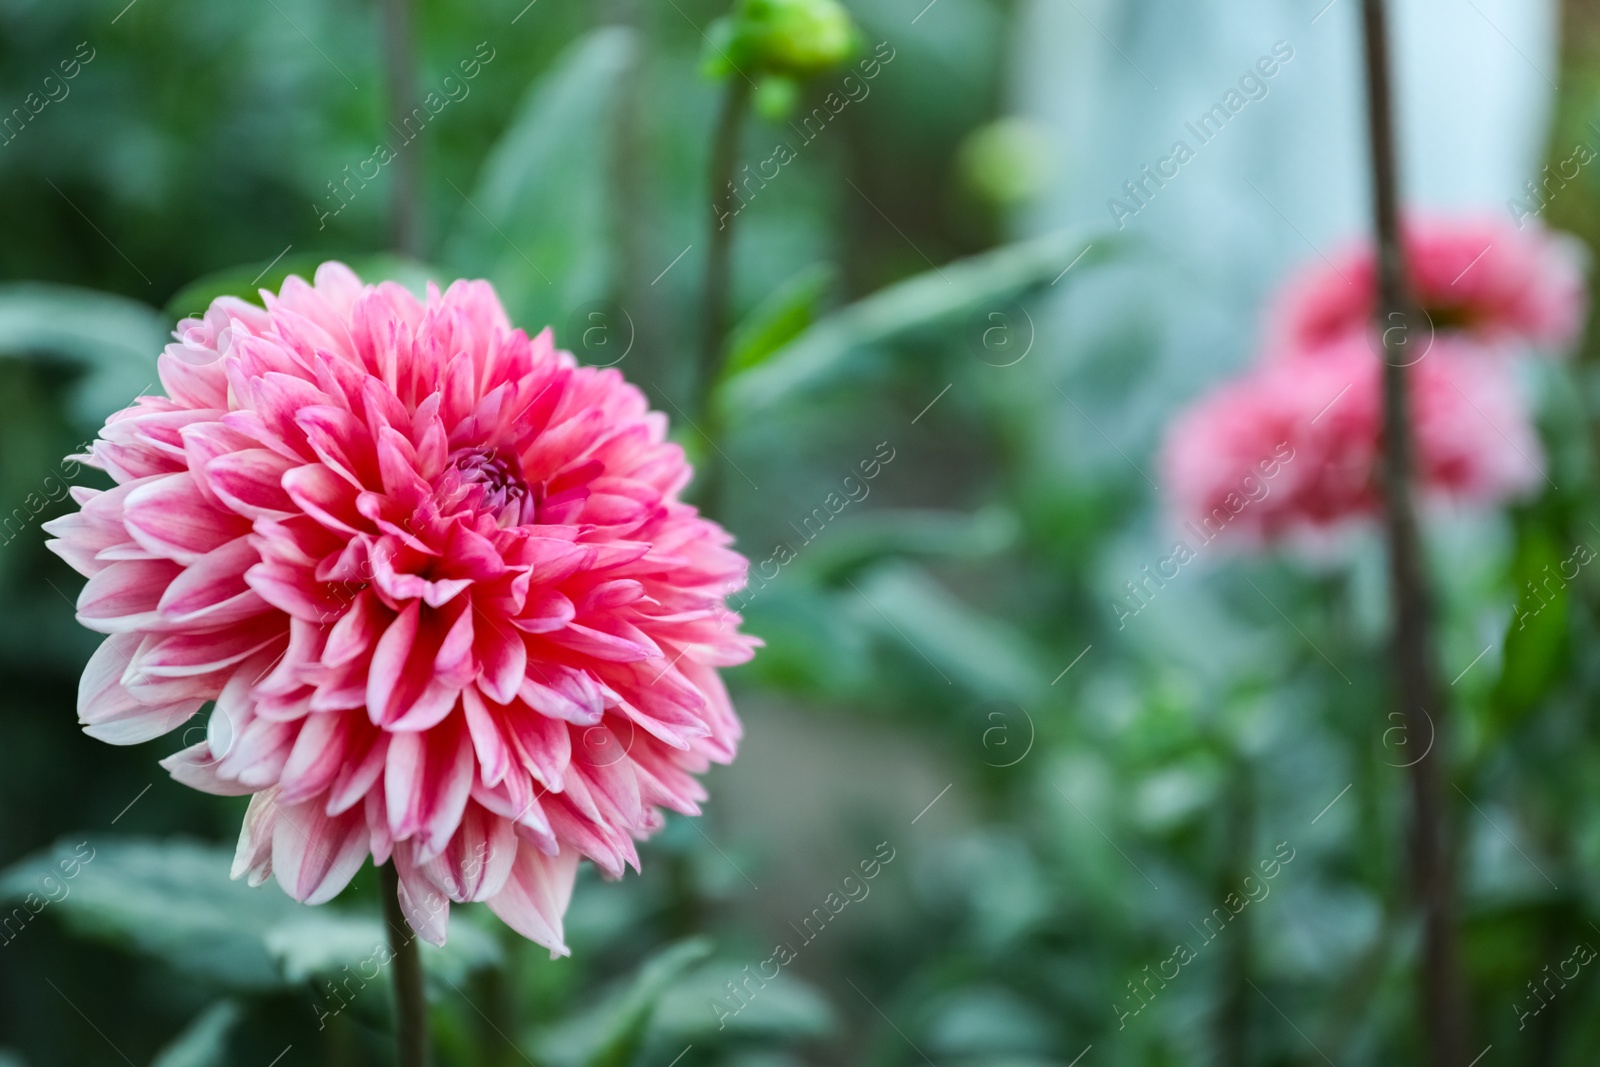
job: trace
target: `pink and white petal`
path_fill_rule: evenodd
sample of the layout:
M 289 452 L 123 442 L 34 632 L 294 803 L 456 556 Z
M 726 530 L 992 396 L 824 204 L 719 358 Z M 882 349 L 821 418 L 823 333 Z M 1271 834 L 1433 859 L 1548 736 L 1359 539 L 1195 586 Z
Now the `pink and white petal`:
M 409 842 L 401 842 L 395 846 L 393 857 L 399 879 L 398 898 L 402 912 L 411 928 L 425 941 L 440 946 L 445 945 L 448 923 L 450 899 L 415 865 L 413 857 L 414 846 Z
M 77 600 L 77 619 L 86 628 L 105 633 L 120 633 L 147 628 L 156 622 L 159 600 L 165 589 L 182 571 L 178 564 L 165 560 L 128 560 L 116 562 L 90 577 Z
M 254 793 L 255 789 L 219 775 L 217 769 L 218 763 L 208 742 L 202 741 L 161 760 L 160 764 L 175 781 L 202 792 L 222 796 L 236 796 Z
M 578 854 L 567 848 L 557 857 L 547 857 L 533 847 L 519 847 L 508 881 L 500 892 L 487 900 L 488 907 L 514 930 L 550 950 L 553 958 L 571 954 L 564 941 L 563 920 L 571 895 L 577 871 Z
M 421 866 L 423 873 L 453 901 L 463 902 L 484 900 L 500 891 L 510 874 L 518 849 L 518 843 L 511 821 L 491 813 L 477 804 L 469 804 L 463 815 L 460 826 L 444 850 Z
M 272 836 L 272 866 L 280 886 L 293 898 L 307 904 L 322 904 L 333 898 L 355 875 L 368 855 L 368 839 L 364 812 L 351 811 L 339 816 L 328 816 L 320 803 L 311 802 L 296 805 L 276 804 L 278 813 Z
M 236 879 L 248 875 L 248 884 L 253 887 L 261 885 L 272 872 L 272 843 L 278 812 L 276 801 L 277 791 L 275 787 L 254 794 L 247 807 L 229 878 Z
M 186 564 L 240 536 L 249 532 L 249 523 L 242 517 L 216 507 L 201 494 L 192 475 L 186 471 L 150 481 L 127 496 L 123 519 L 131 536 L 142 547 L 156 555 Z

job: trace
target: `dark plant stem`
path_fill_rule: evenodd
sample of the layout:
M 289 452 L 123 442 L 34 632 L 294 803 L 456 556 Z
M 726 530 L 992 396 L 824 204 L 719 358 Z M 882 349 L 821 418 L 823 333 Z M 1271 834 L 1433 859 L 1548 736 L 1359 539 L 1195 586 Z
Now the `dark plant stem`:
M 633 30 L 637 44 L 627 66 L 618 79 L 611 190 L 616 221 L 614 228 L 620 260 L 618 275 L 619 300 L 627 310 L 632 326 L 631 375 L 636 380 L 662 380 L 665 346 L 661 342 L 661 304 L 653 283 L 658 268 L 652 265 L 652 235 L 659 229 L 653 210 L 650 181 L 651 163 L 644 122 L 642 94 L 649 37 L 639 0 L 608 0 L 605 10 L 609 21 Z
M 1392 599 L 1395 620 L 1394 653 L 1400 701 L 1409 743 L 1426 753 L 1409 767 L 1412 802 L 1410 856 L 1414 889 L 1424 910 L 1422 1022 L 1433 1067 L 1465 1067 L 1465 1000 L 1455 928 L 1455 892 L 1448 816 L 1440 765 L 1447 757 L 1448 716 L 1433 657 L 1433 609 L 1413 496 L 1414 447 L 1409 408 L 1407 363 L 1412 362 L 1405 326 L 1413 312 L 1398 221 L 1398 183 L 1385 0 L 1362 0 L 1378 264 L 1377 330 L 1384 347 L 1384 438 L 1383 477 Z M 1400 339 L 1394 338 L 1396 322 L 1402 326 Z
M 404 121 L 417 98 L 415 74 L 415 49 L 411 0 L 382 0 L 383 35 L 387 104 L 390 128 L 403 135 Z M 419 149 L 415 146 L 402 146 L 394 160 L 393 197 L 391 217 L 391 244 L 396 253 L 415 258 L 421 256 L 421 178 Z
M 1223 966 L 1225 976 L 1215 1019 L 1217 1062 L 1221 1064 L 1245 1064 L 1251 1062 L 1248 1056 L 1250 981 L 1253 917 L 1247 906 L 1231 926 Z M 1235 755 L 1232 760 L 1232 786 L 1228 800 L 1227 859 L 1219 870 L 1215 899 L 1224 901 L 1244 888 L 1246 879 L 1252 875 L 1251 852 L 1256 838 L 1253 770 L 1247 761 Z
M 399 881 L 397 872 L 391 860 L 380 868 L 382 898 L 392 958 L 391 963 L 395 988 L 397 1059 L 398 1067 L 426 1067 L 430 1060 L 422 965 L 416 938 L 401 910 L 398 898 Z
M 722 470 L 714 449 L 721 432 L 712 395 L 721 368 L 726 342 L 731 294 L 731 269 L 733 226 L 739 200 L 732 189 L 741 132 L 750 101 L 750 83 L 741 76 L 732 76 L 728 80 L 712 141 L 708 180 L 712 215 L 709 228 L 703 294 L 701 351 L 695 378 L 696 406 L 703 432 L 712 448 L 703 459 L 700 492 L 701 510 L 716 517 L 720 510 Z

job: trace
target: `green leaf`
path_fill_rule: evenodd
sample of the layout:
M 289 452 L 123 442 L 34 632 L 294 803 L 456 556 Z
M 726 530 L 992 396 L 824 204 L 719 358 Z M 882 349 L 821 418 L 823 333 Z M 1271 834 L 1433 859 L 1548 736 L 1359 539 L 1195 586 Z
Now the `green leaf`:
M 718 391 L 717 402 L 729 420 L 746 419 L 785 399 L 828 381 L 840 371 L 853 350 L 886 341 L 905 332 L 971 314 L 996 301 L 1007 300 L 1024 291 L 1053 283 L 1071 265 L 1078 272 L 1110 256 L 1117 243 L 1100 231 L 1071 230 L 1019 242 L 955 262 L 889 286 L 818 321 L 767 361 L 729 379 Z
M 1569 592 L 1566 583 L 1560 580 L 1559 571 L 1568 554 L 1545 526 L 1534 526 L 1523 532 L 1512 569 L 1516 603 L 1507 629 L 1502 670 L 1494 691 L 1495 727 L 1500 732 L 1508 729 L 1536 706 L 1548 690 L 1559 680 L 1567 657 Z M 1553 586 L 1548 580 L 1556 575 Z
M 290 984 L 309 979 L 318 974 L 335 974 L 346 966 L 368 978 L 368 967 L 383 966 L 388 957 L 387 927 L 375 910 L 334 910 L 323 908 L 303 908 L 263 932 L 263 942 Z M 447 942 L 443 947 L 421 942 L 424 971 L 430 981 L 462 983 L 472 971 L 499 964 L 503 957 L 498 941 L 468 918 L 469 913 L 461 904 L 452 907 Z
M 866 512 L 838 523 L 826 540 L 819 539 L 815 546 L 797 556 L 794 567 L 824 583 L 891 556 L 978 560 L 1006 551 L 1016 540 L 1020 526 L 1013 513 L 998 507 L 988 507 L 973 513 L 916 509 L 884 509 Z
M 817 263 L 801 270 L 768 296 L 737 326 L 732 335 L 723 374 L 727 378 L 760 365 L 815 322 L 821 304 L 835 283 L 837 272 L 831 264 Z
M 840 596 L 864 624 L 875 627 L 885 639 L 902 644 L 913 659 L 926 663 L 931 672 L 991 699 L 1006 698 L 1026 704 L 1046 686 L 1041 670 L 1026 653 L 1027 640 L 999 621 L 989 618 L 952 595 L 927 572 L 910 564 L 889 564 L 853 582 L 854 588 L 841 590 Z
M 670 1049 L 687 1043 L 706 1044 L 733 1038 L 795 1041 L 799 1039 L 826 1037 L 837 1023 L 826 999 L 815 988 L 787 969 L 763 985 L 746 985 L 748 1000 L 737 1009 L 726 987 L 727 981 L 748 982 L 746 975 L 759 972 L 759 964 L 745 972 L 742 968 L 757 961 L 721 959 L 686 976 L 661 999 L 652 1028 L 658 1040 Z M 712 1006 L 721 1004 L 720 1013 Z
M 274 884 L 254 888 L 229 878 L 233 850 L 184 840 L 102 839 L 91 843 L 63 842 L 0 873 L 0 901 L 54 898 L 40 910 L 55 914 L 77 933 L 162 959 L 177 970 L 243 990 L 258 991 L 296 985 L 316 975 L 382 965 L 387 944 L 386 929 L 375 908 L 311 908 L 291 900 Z M 454 908 L 447 946 L 422 945 L 426 971 L 438 979 L 461 983 L 474 970 L 499 963 L 502 954 L 494 937 L 470 920 L 470 911 Z
M 131 404 L 137 396 L 157 385 L 156 359 L 170 339 L 165 321 L 156 310 L 131 299 L 85 289 L 39 283 L 0 284 L 0 355 L 63 362 L 81 366 L 88 372 L 71 399 L 71 414 L 80 427 L 99 428 L 106 416 Z
M 710 943 L 702 937 L 675 943 L 643 964 L 633 985 L 614 1010 L 600 1047 L 586 1063 L 586 1067 L 624 1067 L 631 1062 L 641 1043 L 659 1001 L 687 969 L 707 958 L 711 951 Z
M 45 908 L 78 933 L 163 959 L 176 969 L 240 989 L 263 990 L 281 986 L 282 977 L 263 940 L 264 931 L 302 908 L 273 885 L 252 889 L 242 881 L 230 881 L 231 850 L 180 839 L 164 841 L 131 838 L 96 840 L 89 844 L 89 857 L 70 879 L 63 874 L 78 842 L 62 841 L 46 852 L 24 859 L 0 874 L 0 900 L 25 900 L 28 894 L 61 895 L 63 889 L 51 889 L 47 877 L 64 887 L 64 894 Z
M 542 1036 L 537 1059 L 562 1067 L 624 1067 L 632 1061 L 644 1039 L 659 1000 L 685 971 L 709 956 L 711 949 L 707 940 L 696 938 L 674 943 L 643 964 L 629 986 L 578 1017 L 566 1020 Z
M 213 1004 L 204 1011 L 171 1043 L 161 1050 L 150 1067 L 224 1067 L 227 1063 L 227 1039 L 241 1017 L 240 1007 L 231 1000 L 222 1000 Z
M 570 45 L 528 91 L 504 135 L 489 156 L 468 201 L 461 203 L 458 228 L 447 244 L 445 264 L 468 275 L 486 276 L 497 285 L 514 322 L 548 323 L 586 299 L 597 299 L 609 293 L 613 268 L 609 223 L 613 136 L 617 103 L 637 46 L 631 31 L 614 26 L 594 30 Z

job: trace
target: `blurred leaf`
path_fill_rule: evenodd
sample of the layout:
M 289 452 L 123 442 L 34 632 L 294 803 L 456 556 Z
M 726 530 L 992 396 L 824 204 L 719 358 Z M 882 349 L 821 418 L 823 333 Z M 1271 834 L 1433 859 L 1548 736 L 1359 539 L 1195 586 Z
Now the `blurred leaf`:
M 914 556 L 953 559 L 981 559 L 1006 551 L 1015 541 L 1020 527 L 1014 515 L 999 507 L 988 507 L 973 513 L 916 509 L 884 509 L 862 513 L 839 523 L 829 539 L 796 559 L 797 569 L 826 581 L 889 556 Z
M 1020 242 L 951 263 L 887 287 L 820 320 L 761 365 L 730 378 L 719 390 L 717 402 L 730 420 L 749 417 L 786 398 L 828 381 L 842 369 L 848 355 L 857 348 L 885 341 L 904 332 L 970 314 L 1029 289 L 1050 284 L 1087 251 L 1074 267 L 1080 271 L 1111 256 L 1116 241 L 1099 231 L 1070 230 Z
M 222 1000 L 215 1003 L 202 1012 L 178 1037 L 158 1054 L 150 1067 L 224 1067 L 227 1062 L 227 1039 L 241 1017 L 240 1007 L 231 1000 Z
M 759 988 L 738 1012 L 720 1015 L 711 1008 L 712 1003 L 730 1004 L 726 984 L 731 976 L 744 978 L 740 969 L 746 961 L 718 961 L 688 975 L 663 996 L 652 1028 L 661 1042 L 669 1047 L 688 1042 L 709 1043 L 721 1038 L 764 1037 L 778 1039 L 814 1038 L 828 1035 L 835 1027 L 834 1014 L 825 998 L 812 985 L 786 971 Z
M 68 894 L 45 908 L 81 934 L 157 956 L 179 970 L 243 989 L 270 989 L 283 983 L 280 974 L 263 941 L 263 931 L 301 908 L 274 885 L 253 889 L 243 882 L 229 880 L 232 850 L 180 839 L 164 841 L 131 838 L 94 841 L 92 856 L 70 880 L 63 877 L 58 863 L 73 854 L 73 844 L 63 840 L 50 850 L 22 860 L 0 875 L 0 899 L 16 900 L 37 892 L 47 876 L 64 884 Z
M 831 264 L 816 263 L 800 271 L 762 301 L 733 331 L 723 375 L 729 377 L 758 366 L 815 322 L 821 305 L 836 281 L 837 271 Z
M 929 1046 L 943 1053 L 941 1058 L 975 1056 L 983 1063 L 991 1063 L 996 1055 L 1004 1053 L 1044 1053 L 1050 1048 L 1050 1027 L 1037 1011 L 1009 990 L 990 986 L 962 988 L 934 1006 L 927 1039 Z
M 88 372 L 71 400 L 71 413 L 80 427 L 99 428 L 106 416 L 131 404 L 137 396 L 157 385 L 156 360 L 169 339 L 166 323 L 154 309 L 124 297 L 72 287 L 37 283 L 0 284 L 0 355 L 63 361 L 83 367 Z
M 680 978 L 687 969 L 704 960 L 711 952 L 709 941 L 697 938 L 675 943 L 655 955 L 642 965 L 629 987 L 577 1018 L 567 1020 L 549 1032 L 541 1043 L 541 1058 L 557 1064 L 581 1064 L 585 1067 L 626 1067 L 639 1049 L 660 999 Z
M 388 949 L 387 927 L 376 911 L 333 910 L 325 908 L 300 908 L 291 916 L 263 932 L 264 943 L 290 983 L 306 980 L 317 974 L 332 974 L 349 965 L 353 970 L 376 961 L 381 966 Z M 421 942 L 424 971 L 431 981 L 464 982 L 471 971 L 501 963 L 502 955 L 498 941 L 469 919 L 465 905 L 452 907 L 447 943 L 443 947 Z
M 45 906 L 79 933 L 161 958 L 177 970 L 246 990 L 264 990 L 299 984 L 312 976 L 371 964 L 378 948 L 388 946 L 385 928 L 375 909 L 309 908 L 290 899 L 274 883 L 257 888 L 229 878 L 233 850 L 182 840 L 112 839 L 95 841 L 91 858 L 80 866 L 75 877 L 65 877 L 62 863 L 81 858 L 69 841 L 25 859 L 0 874 L 0 900 L 22 900 L 32 893 L 38 896 L 66 894 Z M 459 907 L 453 912 L 447 946 L 422 945 L 427 974 L 459 984 L 471 971 L 500 962 L 499 944 Z
M 632 987 L 615 1010 L 599 1049 L 587 1062 L 587 1067 L 627 1067 L 640 1045 L 660 999 L 687 969 L 707 958 L 712 950 L 708 940 L 697 938 L 677 943 L 661 952 L 643 965 Z
M 1512 570 L 1516 602 L 1506 633 L 1502 671 L 1493 693 L 1496 732 L 1507 730 L 1532 709 L 1558 678 L 1566 658 L 1569 596 L 1566 585 L 1557 573 L 1566 556 L 1545 526 L 1539 525 L 1525 530 L 1519 542 Z M 1554 574 L 1556 589 L 1542 584 Z
M 458 228 L 447 245 L 445 263 L 466 275 L 487 277 L 498 286 L 513 320 L 534 325 L 552 322 L 582 301 L 607 295 L 612 270 L 609 198 L 616 103 L 637 47 L 630 30 L 614 26 L 594 30 L 570 45 L 528 91 L 510 125 L 488 157 L 469 202 L 461 203 Z
M 261 289 L 277 292 L 289 276 L 298 275 L 310 283 L 317 268 L 331 257 L 308 253 L 226 268 L 204 276 L 186 285 L 167 302 L 165 313 L 169 320 L 176 322 L 186 317 L 200 317 L 213 300 L 225 296 L 232 296 L 262 307 Z M 450 279 L 438 269 L 408 258 L 380 253 L 342 259 L 365 283 L 394 280 L 421 297 L 429 279 L 444 284 Z
M 259 306 L 264 305 L 258 291 L 264 288 L 276 292 L 290 275 L 296 274 L 309 281 L 314 275 L 316 267 L 327 258 L 313 253 L 284 256 L 276 261 L 266 260 L 224 268 L 191 281 L 169 299 L 164 310 L 168 319 L 176 322 L 188 317 L 201 317 L 208 306 L 219 297 L 232 296 Z
M 741 610 L 746 619 L 745 630 L 763 637 L 768 647 L 748 664 L 737 669 L 741 675 L 778 690 L 836 698 L 872 684 L 871 632 L 849 613 L 839 611 L 835 595 L 811 586 L 785 587 L 780 585 L 759 592 Z
M 892 563 L 864 576 L 853 590 L 841 591 L 841 599 L 858 601 L 858 614 L 867 625 L 877 626 L 886 639 L 902 644 L 913 657 L 925 661 L 933 671 L 988 698 L 1008 698 L 1025 704 L 1046 685 L 1041 671 L 1024 651 L 1026 640 L 999 621 L 989 618 L 952 595 L 928 573 L 912 565 Z

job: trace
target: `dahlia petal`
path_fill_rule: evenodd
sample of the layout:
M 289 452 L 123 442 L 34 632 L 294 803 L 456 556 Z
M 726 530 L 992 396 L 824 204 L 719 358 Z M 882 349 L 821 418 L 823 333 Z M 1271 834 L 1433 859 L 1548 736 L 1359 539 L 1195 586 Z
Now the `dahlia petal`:
M 240 537 L 226 543 L 198 558 L 171 582 L 161 596 L 156 607 L 167 627 L 180 625 L 213 627 L 236 623 L 268 610 L 269 606 L 245 581 L 245 573 L 260 559 L 259 554 L 246 537 Z
M 622 663 L 635 662 L 660 656 L 660 650 L 652 643 L 646 644 L 576 623 L 571 623 L 559 630 L 553 631 L 546 635 L 546 639 L 572 650 L 599 659 Z
M 455 718 L 448 729 L 432 734 L 392 733 L 384 776 L 390 831 L 398 841 L 417 836 L 425 860 L 443 848 L 458 825 L 469 796 L 474 773 L 471 745 L 463 719 Z
M 463 710 L 478 762 L 481 780 L 488 786 L 498 785 L 512 767 L 512 755 L 508 745 L 477 690 L 469 687 L 462 691 Z
M 276 802 L 277 816 L 272 834 L 272 868 L 277 880 L 286 893 L 297 901 L 315 905 L 331 900 L 354 876 L 367 858 L 368 846 L 365 819 L 360 812 L 348 812 L 340 816 L 329 816 L 316 802 L 293 805 Z
M 525 632 L 538 634 L 555 632 L 566 628 L 576 616 L 576 610 L 571 600 L 555 589 L 541 588 L 530 591 L 520 612 L 510 620 L 513 626 Z
M 267 449 L 250 448 L 221 455 L 207 462 L 203 470 L 205 483 L 226 506 L 250 519 L 283 517 L 296 511 L 294 501 L 284 487 L 283 480 L 290 471 L 296 469 L 295 462 Z
M 187 565 L 249 530 L 249 525 L 237 516 L 216 508 L 201 494 L 192 476 L 185 472 L 153 480 L 128 495 L 123 518 L 133 539 L 148 551 Z
M 460 826 L 443 851 L 422 865 L 424 875 L 452 900 L 460 902 L 481 901 L 498 893 L 509 878 L 518 849 L 518 842 L 511 821 L 492 814 L 477 804 L 469 804 L 462 818 Z
M 155 624 L 159 599 L 166 587 L 180 572 L 178 564 L 165 560 L 116 561 L 91 577 L 80 594 L 76 605 L 79 621 L 89 629 L 107 633 L 122 633 L 146 628 Z
M 78 680 L 78 718 L 86 734 L 108 744 L 129 745 L 147 741 L 178 728 L 206 703 L 198 696 L 174 701 L 146 702 L 131 694 L 122 679 L 142 639 L 137 633 L 115 633 L 102 642 L 83 669 L 83 677 Z
M 475 630 L 475 652 L 480 671 L 477 681 L 479 689 L 490 699 L 501 705 L 508 704 L 514 699 L 527 672 L 527 645 L 516 632 L 500 626 L 490 624 Z
M 510 876 L 501 891 L 486 900 L 490 909 L 517 932 L 549 949 L 553 958 L 571 954 L 564 941 L 562 920 L 570 899 L 576 876 L 578 854 L 569 850 L 556 857 L 546 857 L 535 849 L 524 847 L 518 849 Z
M 344 765 L 349 729 L 344 714 L 338 711 L 306 715 L 279 779 L 283 804 L 297 804 L 324 793 L 331 787 Z
M 402 912 L 408 924 L 424 940 L 436 945 L 445 945 L 451 899 L 424 874 L 414 862 L 412 856 L 413 848 L 407 843 L 402 843 L 393 853 L 398 876 L 398 898 Z
M 366 521 L 355 508 L 354 498 L 347 485 L 339 477 L 324 466 L 312 464 L 291 469 L 282 476 L 282 487 L 296 506 L 332 530 L 354 535 L 366 526 Z
M 336 815 L 352 807 L 366 797 L 378 781 L 386 767 L 390 735 L 374 728 L 363 732 L 358 721 L 350 725 L 354 738 L 347 748 L 349 755 L 329 793 L 327 808 L 329 815 Z M 356 743 L 365 734 L 365 741 L 361 744 Z
M 141 648 L 134 664 L 138 672 L 153 677 L 177 678 L 214 672 L 237 663 L 279 638 L 283 633 L 281 621 L 266 616 L 256 623 L 213 632 L 162 634 Z
M 499 717 L 521 765 L 549 792 L 560 792 L 571 758 L 571 741 L 569 728 L 565 722 L 548 717 L 522 705 L 514 705 Z
M 277 788 L 270 788 L 252 795 L 243 821 L 230 876 L 234 880 L 248 875 L 248 884 L 254 887 L 261 885 L 272 872 L 272 845 L 278 813 L 276 802 Z
M 206 793 L 222 796 L 234 796 L 252 794 L 255 790 L 236 781 L 224 778 L 217 771 L 218 764 L 209 743 L 202 741 L 161 760 L 160 764 L 176 782 Z

